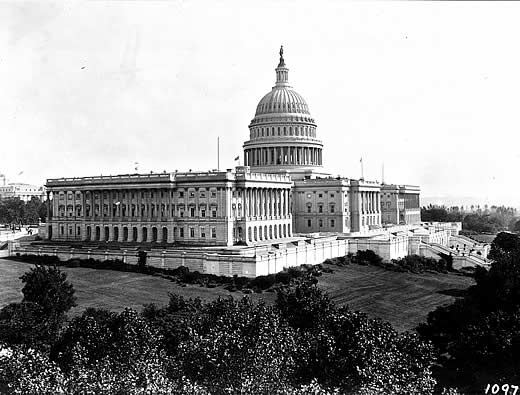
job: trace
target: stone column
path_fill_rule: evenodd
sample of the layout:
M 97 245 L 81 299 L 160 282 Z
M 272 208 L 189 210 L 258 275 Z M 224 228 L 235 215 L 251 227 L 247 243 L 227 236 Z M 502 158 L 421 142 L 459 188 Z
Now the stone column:
M 281 218 L 283 214 L 283 193 L 282 189 L 279 189 L 279 217 Z
M 286 216 L 289 216 L 290 214 L 290 190 L 288 189 L 286 189 Z
M 273 189 L 270 189 L 270 216 L 273 217 L 275 215 L 274 210 L 274 196 Z
M 249 207 L 248 200 L 248 189 L 246 186 L 243 191 L 243 207 L 244 217 L 247 217 L 248 215 L 248 205 Z
M 256 215 L 255 200 L 255 190 L 254 188 L 250 188 L 250 216 L 253 217 Z
M 257 188 L 255 188 L 255 217 L 259 217 L 260 215 L 259 193 L 259 189 Z

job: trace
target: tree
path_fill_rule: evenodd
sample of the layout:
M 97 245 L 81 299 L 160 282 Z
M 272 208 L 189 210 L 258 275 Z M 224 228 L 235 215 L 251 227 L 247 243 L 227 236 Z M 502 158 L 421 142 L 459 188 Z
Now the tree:
M 75 306 L 74 288 L 66 279 L 66 274 L 55 268 L 38 265 L 20 277 L 25 285 L 22 290 L 24 297 L 21 303 L 13 303 L 0 310 L 0 339 L 10 344 L 25 344 L 33 347 L 46 348 L 50 347 L 56 339 L 65 320 L 65 314 L 71 307 Z
M 276 304 L 282 315 L 299 332 L 297 363 L 295 377 L 297 382 L 307 382 L 314 377 L 320 385 L 336 388 L 348 393 L 431 393 L 435 382 L 429 370 L 433 362 L 433 351 L 430 345 L 420 340 L 417 336 L 409 334 L 398 334 L 389 323 L 369 318 L 363 313 L 350 311 L 345 307 L 337 308 L 322 291 L 312 284 L 303 282 L 279 292 Z
M 478 268 L 475 273 L 476 284 L 468 289 L 466 296 L 450 305 L 438 308 L 428 315 L 427 323 L 419 326 L 418 331 L 424 339 L 431 340 L 440 352 L 448 357 L 441 359 L 444 372 L 456 372 L 459 385 L 463 385 L 468 392 L 477 391 L 492 374 L 492 378 L 501 378 L 503 382 L 514 382 L 519 380 L 520 363 L 517 362 L 520 345 L 519 329 L 520 315 L 520 236 L 501 232 L 493 241 L 491 255 L 494 260 L 489 270 Z
M 20 277 L 25 286 L 21 289 L 24 295 L 23 302 L 30 302 L 35 303 L 40 306 L 46 314 L 60 316 L 64 314 L 76 305 L 76 300 L 74 288 L 67 280 L 67 274 L 61 271 L 56 267 L 48 267 L 37 265 Z
M 507 232 L 501 232 L 496 236 L 491 245 L 489 256 L 490 259 L 494 260 L 498 260 L 514 253 L 517 254 L 520 250 L 520 237 L 515 234 Z
M 7 346 L 0 343 L 0 384 L 6 383 L 10 393 L 21 394 L 51 394 L 63 393 L 65 378 L 57 365 L 51 361 L 45 354 L 40 351 L 23 347 L 17 347 Z
M 147 260 L 147 252 L 143 250 L 139 250 L 137 254 L 138 256 L 138 267 L 143 271 L 146 266 Z
M 68 393 L 168 393 L 172 385 L 166 376 L 167 359 L 160 347 L 160 337 L 144 318 L 135 311 L 127 309 L 118 314 L 104 310 L 88 309 L 83 315 L 74 319 L 51 352 L 69 378 Z
M 20 303 L 11 303 L 0 310 L 0 340 L 11 345 L 26 345 L 35 348 L 42 348 L 48 347 L 55 337 L 62 323 L 62 319 L 57 319 L 48 316 L 40 305 L 32 302 L 24 302 Z
M 237 301 L 231 298 L 218 300 L 203 305 L 201 310 L 195 313 L 187 328 L 190 335 L 180 342 L 175 360 L 177 376 L 185 375 L 191 380 L 211 388 L 218 394 L 226 390 L 234 393 L 239 391 L 244 383 L 248 383 L 248 393 L 274 393 L 281 387 L 287 384 L 294 370 L 297 346 L 294 332 L 280 316 L 277 310 L 261 303 L 256 305 L 248 298 Z
M 327 323 L 327 318 L 333 310 L 334 306 L 327 295 L 316 286 L 304 281 L 291 287 L 283 288 L 277 292 L 276 305 L 282 315 L 289 323 L 292 327 L 300 329 L 319 328 Z

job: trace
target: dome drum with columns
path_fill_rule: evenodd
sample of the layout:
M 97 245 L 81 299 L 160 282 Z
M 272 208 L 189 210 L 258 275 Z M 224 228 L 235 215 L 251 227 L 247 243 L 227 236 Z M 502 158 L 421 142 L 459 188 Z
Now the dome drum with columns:
M 249 125 L 250 133 L 250 140 L 244 143 L 244 164 L 251 167 L 252 171 L 267 173 L 289 173 L 293 179 L 305 179 L 314 178 L 318 175 L 327 175 L 322 172 L 323 159 L 322 154 L 323 146 L 322 142 L 316 138 L 316 124 L 303 97 L 292 89 L 288 82 L 288 69 L 285 64 L 283 56 L 283 48 L 280 48 L 280 62 L 276 70 L 276 86 L 258 102 L 255 116 Z

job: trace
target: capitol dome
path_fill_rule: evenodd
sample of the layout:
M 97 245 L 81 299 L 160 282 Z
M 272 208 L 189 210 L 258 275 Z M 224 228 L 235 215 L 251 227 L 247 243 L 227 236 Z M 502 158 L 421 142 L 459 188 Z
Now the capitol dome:
M 276 113 L 284 113 L 305 114 L 310 116 L 308 105 L 302 96 L 289 87 L 283 86 L 274 86 L 272 91 L 265 95 L 258 103 L 255 116 Z
M 280 60 L 276 70 L 276 83 L 269 93 L 263 96 L 257 105 L 255 115 L 249 126 L 250 132 L 250 140 L 244 143 L 244 164 L 251 167 L 252 171 L 267 173 L 282 173 L 289 174 L 295 179 L 309 178 L 318 174 L 322 175 L 322 142 L 316 138 L 316 124 L 310 113 L 306 100 L 290 86 L 288 80 L 288 69 L 285 64 L 282 47 L 280 51 Z

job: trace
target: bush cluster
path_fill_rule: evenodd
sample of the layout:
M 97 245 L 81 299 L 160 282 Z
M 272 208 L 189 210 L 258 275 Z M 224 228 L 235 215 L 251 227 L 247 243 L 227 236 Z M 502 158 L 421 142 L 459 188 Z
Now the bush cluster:
M 328 259 L 323 263 L 331 265 L 343 266 L 355 263 L 362 265 L 373 265 L 381 267 L 387 270 L 399 272 L 404 272 L 421 273 L 425 271 L 431 271 L 443 273 L 447 273 L 451 268 L 451 256 L 442 257 L 438 260 L 432 258 L 415 255 L 410 255 L 403 258 L 393 260 L 390 262 L 384 262 L 383 259 L 372 250 L 366 250 L 364 251 L 358 251 L 355 255 L 349 252 L 346 256 Z
M 11 259 L 39 265 L 50 266 L 80 267 L 141 273 L 161 276 L 182 285 L 189 284 L 213 288 L 221 285 L 231 292 L 241 291 L 245 293 L 260 293 L 277 286 L 286 286 L 297 280 L 310 277 L 315 278 L 321 275 L 322 271 L 330 272 L 333 270 L 324 268 L 321 264 L 317 265 L 304 265 L 288 268 L 278 273 L 250 278 L 234 275 L 233 277 L 203 273 L 196 271 L 190 271 L 188 267 L 182 266 L 173 269 L 148 266 L 144 264 L 146 257 L 140 256 L 140 264 L 136 265 L 126 263 L 118 259 L 101 261 L 92 259 L 83 259 L 75 258 L 64 261 L 55 256 L 42 255 L 42 256 L 23 254 L 19 254 Z
M 422 273 L 426 271 L 432 271 L 442 273 L 448 273 L 448 266 L 446 260 L 442 258 L 437 260 L 433 258 L 416 255 L 410 255 L 396 260 L 392 260 L 391 264 L 386 264 L 385 267 L 389 270 L 417 273 Z
M 331 258 L 324 261 L 324 264 L 329 264 L 339 266 L 343 266 L 348 265 L 351 263 L 356 263 L 362 265 L 366 265 L 370 264 L 375 265 L 381 265 L 383 259 L 372 250 L 359 250 L 356 254 L 350 253 L 346 255 L 341 257 Z

